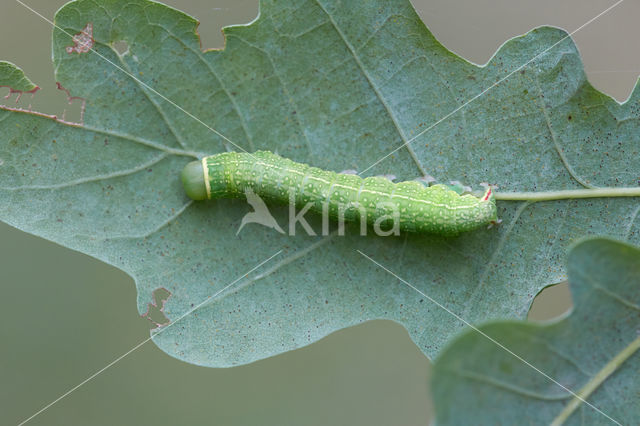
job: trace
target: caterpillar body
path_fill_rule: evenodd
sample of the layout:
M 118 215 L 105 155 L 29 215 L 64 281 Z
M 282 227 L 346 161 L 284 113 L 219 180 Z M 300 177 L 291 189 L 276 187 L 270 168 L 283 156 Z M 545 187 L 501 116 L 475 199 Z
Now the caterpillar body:
M 439 184 L 428 186 L 416 181 L 407 181 L 395 183 L 384 177 L 372 177 L 362 178 L 356 175 L 338 173 L 324 170 L 284 158 L 268 151 L 258 151 L 253 153 L 227 152 L 205 157 L 200 161 L 190 162 L 182 171 L 182 181 L 187 195 L 195 200 L 244 197 L 247 188 L 268 201 L 289 203 L 293 201 L 299 207 L 310 205 L 309 209 L 318 213 L 328 213 L 331 218 L 349 221 L 365 220 L 369 224 L 397 219 L 401 231 L 455 235 L 497 222 L 497 212 L 493 192 L 489 187 L 481 198 L 469 194 L 461 195 L 444 185 Z

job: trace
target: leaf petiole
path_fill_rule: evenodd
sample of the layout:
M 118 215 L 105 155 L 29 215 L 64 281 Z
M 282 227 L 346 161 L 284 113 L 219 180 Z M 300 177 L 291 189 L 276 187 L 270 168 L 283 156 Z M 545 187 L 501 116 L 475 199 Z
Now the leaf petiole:
M 603 188 L 585 189 L 535 192 L 494 192 L 495 200 L 510 201 L 548 201 L 568 199 L 603 198 L 630 197 L 640 197 L 640 187 L 636 188 Z

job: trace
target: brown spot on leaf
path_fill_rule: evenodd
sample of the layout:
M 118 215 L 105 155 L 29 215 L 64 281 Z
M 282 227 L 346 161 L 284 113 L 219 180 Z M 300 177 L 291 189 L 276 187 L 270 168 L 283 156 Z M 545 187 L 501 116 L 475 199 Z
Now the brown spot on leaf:
M 40 86 L 35 86 L 34 88 L 30 90 L 25 92 L 20 90 L 16 90 L 9 86 L 1 85 L 0 84 L 0 88 L 7 88 L 9 89 L 9 93 L 3 98 L 5 99 L 9 99 L 13 94 L 17 94 L 15 102 L 18 103 L 24 93 L 31 94 L 32 98 L 39 89 L 40 91 Z
M 93 26 L 90 21 L 84 28 L 81 32 L 74 35 L 72 39 L 75 45 L 66 47 L 67 53 L 71 54 L 75 52 L 79 54 L 84 53 L 88 53 L 94 45 L 93 30 Z

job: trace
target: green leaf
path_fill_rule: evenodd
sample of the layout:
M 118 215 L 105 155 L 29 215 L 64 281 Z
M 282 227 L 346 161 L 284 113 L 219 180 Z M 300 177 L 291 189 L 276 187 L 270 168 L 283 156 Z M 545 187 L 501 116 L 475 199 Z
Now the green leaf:
M 479 327 L 481 331 L 565 387 L 560 386 L 476 331 L 470 330 L 458 337 L 439 355 L 434 364 L 432 386 L 438 424 L 523 424 L 527 418 L 543 424 L 611 424 L 607 416 L 623 424 L 635 424 L 640 416 L 640 337 L 639 333 L 640 295 L 640 248 L 604 238 L 582 241 L 571 250 L 568 261 L 569 280 L 575 308 L 571 314 L 558 321 L 544 324 L 512 321 L 490 323 Z M 597 407 L 602 413 L 582 401 Z M 576 398 L 569 390 L 581 397 Z
M 262 1 L 260 17 L 249 25 L 225 28 L 226 46 L 222 51 L 201 51 L 194 19 L 158 3 L 142 0 L 80 0 L 67 5 L 56 14 L 53 47 L 57 80 L 74 96 L 85 99 L 83 123 L 71 124 L 32 114 L 0 109 L 0 218 L 11 225 L 98 258 L 129 273 L 136 280 L 139 312 L 164 305 L 155 291 L 164 287 L 169 292 L 162 314 L 175 325 L 154 336 L 154 342 L 172 356 L 200 365 L 223 366 L 242 364 L 307 345 L 336 330 L 371 319 L 388 318 L 404 324 L 413 340 L 432 358 L 463 325 L 400 284 L 355 251 L 360 250 L 393 269 L 417 287 L 472 323 L 492 318 L 522 318 L 541 287 L 565 279 L 562 257 L 570 240 L 588 233 L 605 233 L 638 241 L 637 199 L 602 199 L 498 203 L 503 225 L 449 239 L 420 234 L 391 238 L 358 235 L 358 226 L 349 228 L 346 236 L 308 236 L 299 225 L 295 238 L 253 223 L 235 235 L 244 214 L 251 210 L 244 200 L 188 201 L 179 182 L 180 170 L 195 157 L 231 149 L 265 150 L 330 170 L 358 169 L 367 175 L 392 174 L 405 181 L 429 173 L 444 183 L 455 179 L 478 190 L 481 181 L 499 185 L 499 191 L 547 191 L 595 186 L 633 186 L 637 185 L 639 125 L 638 91 L 623 106 L 588 85 L 575 45 L 563 30 L 543 27 L 508 42 L 481 68 L 454 55 L 434 39 L 406 0 L 349 2 L 330 0 Z M 87 23 L 92 23 L 93 52 L 76 53 L 71 36 L 87 41 Z M 178 322 L 181 317 L 232 282 L 234 286 Z M 286 230 L 287 208 L 272 208 L 276 220 Z M 281 249 L 281 255 L 247 276 L 242 276 Z M 313 228 L 320 233 L 320 218 L 308 218 Z M 415 136 L 407 148 L 396 149 Z M 505 81 L 477 96 L 508 75 Z
M 0 87 L 6 87 L 10 88 L 11 92 L 29 92 L 33 93 L 38 90 L 38 87 L 25 76 L 23 70 L 11 63 L 4 61 L 0 61 Z

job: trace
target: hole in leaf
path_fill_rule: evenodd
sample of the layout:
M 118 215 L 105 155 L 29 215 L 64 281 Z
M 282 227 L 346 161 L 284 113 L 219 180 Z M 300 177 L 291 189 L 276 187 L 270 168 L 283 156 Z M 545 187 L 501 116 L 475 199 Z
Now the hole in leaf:
M 252 0 L 253 1 L 239 2 L 224 1 L 222 2 L 210 2 L 222 7 L 216 7 L 206 8 L 206 12 L 203 16 L 201 11 L 194 9 L 190 11 L 187 2 L 180 3 L 181 9 L 188 13 L 201 18 L 202 24 L 198 25 L 197 32 L 201 39 L 201 45 L 203 49 L 218 48 L 224 47 L 225 40 L 221 28 L 233 24 L 242 24 L 254 20 L 258 14 L 258 1 Z M 236 6 L 240 3 L 244 3 L 244 6 Z M 233 7 L 223 7 L 229 5 Z
M 152 292 L 152 302 L 148 304 L 147 312 L 141 315 L 152 323 L 151 329 L 155 329 L 161 326 L 168 325 L 170 321 L 163 312 L 166 302 L 171 295 L 171 292 L 164 288 L 158 288 Z
M 119 54 L 117 55 L 123 56 L 129 53 L 129 46 L 127 42 L 123 40 L 118 41 L 114 42 L 112 44 L 113 49 Z
M 561 316 L 570 310 L 573 305 L 568 282 L 567 281 L 546 287 L 541 292 L 537 294 L 530 308 L 528 315 L 528 320 L 539 321 L 546 321 Z
M 81 97 L 73 96 L 72 95 L 69 90 L 64 87 L 58 82 L 56 83 L 57 89 L 66 94 L 67 98 L 67 102 L 68 106 L 64 108 L 62 115 L 57 118 L 67 122 L 79 123 L 79 124 L 83 123 L 83 117 L 86 103 L 85 99 Z

